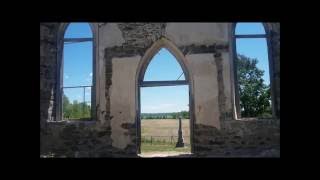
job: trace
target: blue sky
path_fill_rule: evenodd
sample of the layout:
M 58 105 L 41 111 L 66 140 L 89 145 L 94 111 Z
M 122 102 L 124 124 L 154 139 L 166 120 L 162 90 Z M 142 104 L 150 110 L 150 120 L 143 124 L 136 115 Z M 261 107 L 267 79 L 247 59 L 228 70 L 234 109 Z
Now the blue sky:
M 141 88 L 141 112 L 144 113 L 151 113 L 172 112 L 179 112 L 183 110 L 189 110 L 189 94 L 188 96 L 189 90 L 188 85 L 184 85 L 180 86 L 174 86 L 152 87 L 145 87 Z
M 141 113 L 149 113 L 172 112 L 177 112 L 189 109 L 189 94 L 188 96 L 189 90 L 188 85 L 181 86 L 174 86 L 152 87 L 145 87 L 141 88 Z M 148 66 L 144 77 L 144 81 L 174 80 L 186 80 L 180 65 L 173 55 L 166 49 L 162 48 L 152 59 Z M 182 76 L 179 78 L 180 74 Z
M 183 73 L 183 71 L 180 65 L 174 56 L 165 48 L 161 48 L 158 53 L 154 56 L 149 64 L 145 74 L 144 81 L 149 81 L 170 80 L 177 80 L 177 79 L 181 80 L 185 80 L 185 78 L 184 74 L 180 74 Z M 181 75 L 180 79 L 179 77 Z
M 241 39 L 237 39 L 236 42 L 236 49 L 238 54 L 242 54 L 247 56 L 251 58 L 255 58 L 259 60 L 258 61 L 257 67 L 265 71 L 263 78 L 265 82 L 265 84 L 269 84 L 270 83 L 269 72 L 269 65 L 268 58 L 267 43 L 265 38 L 243 38 Z M 236 27 L 236 34 L 240 35 L 241 34 L 265 34 L 264 26 L 260 23 L 238 23 Z
M 82 42 L 80 43 L 73 43 L 64 45 L 64 63 L 63 82 L 63 86 L 91 86 L 92 84 L 92 42 Z M 83 38 L 92 37 L 92 33 L 89 24 L 85 23 L 71 23 L 68 27 L 65 33 L 65 38 Z M 79 102 L 83 102 L 83 88 L 74 88 L 70 89 L 64 89 L 64 92 L 71 102 L 73 102 L 73 100 L 77 100 Z M 91 88 L 86 88 L 85 95 L 86 102 L 91 100 Z
M 141 88 L 141 113 L 166 112 L 175 112 L 183 110 L 188 110 L 189 98 L 189 90 L 187 85 L 182 86 L 150 87 Z M 80 42 L 82 43 L 65 44 L 64 47 L 64 77 L 63 75 L 64 86 L 69 86 L 92 85 L 92 42 Z M 146 81 L 169 80 L 176 80 L 182 72 L 182 70 L 179 64 L 171 53 L 163 47 L 152 59 L 146 71 L 144 79 Z M 258 67 L 265 71 L 264 79 L 266 83 L 269 83 L 269 77 L 268 60 L 267 47 L 265 39 L 237 39 L 236 44 L 237 52 L 250 57 L 258 59 Z M 71 23 L 68 27 L 65 34 L 65 38 L 74 38 L 79 37 L 81 38 L 92 37 L 92 33 L 89 24 L 85 23 Z M 262 24 L 258 23 L 238 23 L 236 27 L 236 34 L 265 34 Z M 70 101 L 77 100 L 83 102 L 83 89 L 76 89 L 65 89 L 65 93 Z M 86 101 L 90 100 L 91 90 L 89 87 L 86 91 Z M 183 80 L 186 78 L 182 75 L 178 80 Z

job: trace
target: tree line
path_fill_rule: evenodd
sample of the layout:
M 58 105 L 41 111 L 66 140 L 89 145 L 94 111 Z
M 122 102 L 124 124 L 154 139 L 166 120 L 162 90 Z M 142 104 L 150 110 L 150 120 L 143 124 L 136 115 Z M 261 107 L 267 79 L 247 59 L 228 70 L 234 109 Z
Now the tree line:
M 238 54 L 237 59 L 237 71 L 239 90 L 241 117 L 271 117 L 272 113 L 271 104 L 271 92 L 270 85 L 265 84 L 263 78 L 262 78 L 265 72 L 257 67 L 258 60 L 254 58 L 250 58 L 243 55 Z
M 189 116 L 189 111 L 179 111 L 181 112 L 177 112 L 161 113 L 141 113 L 141 119 L 177 119 L 180 115 L 182 119 L 187 119 L 191 118 Z
M 63 98 L 63 115 L 64 119 L 87 119 L 91 117 L 91 106 L 84 102 L 79 102 L 76 100 L 74 100 L 71 104 L 67 96 L 64 93 Z

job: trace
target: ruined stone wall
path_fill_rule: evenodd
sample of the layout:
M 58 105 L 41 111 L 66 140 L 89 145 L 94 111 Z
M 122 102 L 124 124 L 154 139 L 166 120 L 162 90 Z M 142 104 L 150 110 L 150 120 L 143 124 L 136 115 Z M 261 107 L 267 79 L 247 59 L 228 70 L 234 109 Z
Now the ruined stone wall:
M 219 93 L 219 101 L 220 128 L 207 124 L 201 124 L 195 123 L 194 130 L 194 135 L 193 139 L 194 151 L 198 156 L 219 156 L 228 157 L 232 156 L 241 157 L 280 157 L 280 23 L 267 23 L 266 26 L 270 32 L 270 59 L 272 62 L 273 68 L 272 72 L 274 84 L 273 91 L 273 97 L 275 112 L 275 118 L 271 119 L 249 119 L 235 120 L 233 114 L 232 106 L 234 105 L 229 95 L 231 92 L 230 86 L 232 82 L 229 71 L 232 60 L 228 57 L 229 53 L 215 53 L 215 60 L 217 65 L 221 67 L 221 61 L 224 65 L 223 68 L 218 68 L 221 72 L 217 74 L 219 85 L 218 84 Z
M 276 117 L 280 118 L 280 23 L 269 23 L 268 25 L 270 29 L 270 40 L 271 54 L 273 61 L 273 67 L 274 65 L 273 72 L 274 90 L 274 97 L 275 113 Z
M 270 149 L 278 156 L 280 145 L 280 132 L 279 121 L 269 120 L 239 121 L 233 120 L 232 83 L 231 60 L 229 55 L 230 45 L 228 32 L 230 27 L 228 23 L 97 23 L 97 40 L 96 45 L 97 51 L 98 71 L 97 75 L 101 80 L 97 86 L 100 93 L 97 110 L 97 120 L 90 122 L 47 122 L 54 119 L 55 86 L 57 82 L 56 75 L 57 34 L 59 30 L 59 23 L 41 23 L 40 28 L 40 77 L 41 83 L 40 90 L 40 118 L 41 124 L 40 139 L 40 146 L 41 154 L 48 154 L 53 153 L 59 157 L 120 157 L 125 156 L 136 157 L 137 147 L 137 104 L 138 99 L 136 89 L 139 70 L 139 64 L 149 48 L 160 39 L 164 38 L 173 43 L 184 56 L 185 66 L 189 72 L 192 95 L 192 101 L 194 105 L 192 124 L 192 141 L 194 153 L 200 156 L 210 155 L 223 156 L 242 156 L 250 153 L 257 156 L 265 156 Z M 274 52 L 279 54 L 279 41 L 272 41 L 275 45 Z M 276 73 L 281 72 L 277 65 Z M 280 55 L 274 55 L 278 60 Z
M 48 23 L 44 23 L 40 26 L 51 27 L 51 29 L 40 28 L 40 57 L 40 68 L 45 67 L 48 69 L 41 70 L 40 117 L 41 128 L 40 131 L 40 154 L 45 156 L 66 157 L 121 157 L 122 155 L 131 156 L 136 156 L 136 147 L 132 148 L 133 145 L 128 145 L 122 142 L 123 137 L 121 133 L 127 133 L 130 137 L 135 138 L 135 128 L 132 128 L 132 122 L 126 123 L 126 118 L 123 122 L 116 119 L 111 121 L 113 117 L 111 114 L 117 107 L 120 104 L 115 102 L 110 103 L 112 79 L 112 73 L 119 74 L 123 74 L 120 67 L 112 71 L 113 67 L 118 61 L 112 63 L 112 58 L 126 56 L 127 51 L 121 48 L 107 49 L 111 46 L 112 48 L 116 42 L 107 40 L 108 41 L 97 40 L 95 46 L 99 49 L 98 54 L 98 62 L 102 65 L 98 67 L 97 74 L 105 82 L 100 82 L 97 86 L 102 93 L 106 93 L 104 97 L 99 97 L 99 102 L 97 110 L 98 115 L 96 120 L 89 122 L 74 122 L 62 121 L 55 116 L 55 111 L 51 109 L 56 106 L 55 90 L 59 80 L 56 76 L 59 59 L 57 57 L 57 37 L 60 30 L 61 24 Z M 114 30 L 108 31 L 104 31 L 100 34 L 98 29 L 97 31 L 98 37 L 116 38 Z M 120 94 L 113 95 L 115 100 L 126 93 L 116 89 L 126 89 L 121 86 L 121 82 L 127 83 L 120 78 L 119 85 L 113 92 L 120 92 Z M 42 43 L 42 39 L 54 41 L 50 47 Z M 50 89 L 41 85 L 51 82 L 53 85 Z M 43 61 L 47 59 L 46 55 L 50 57 L 51 62 Z M 123 96 L 124 98 L 135 97 L 131 95 Z M 44 106 L 47 102 L 51 103 L 49 107 Z M 130 70 L 130 63 L 124 63 L 128 64 L 127 69 Z M 51 92 L 50 97 L 44 96 Z M 130 129 L 125 132 L 121 129 Z M 111 104 L 116 108 L 111 109 Z M 59 35 L 63 38 L 63 33 Z M 43 71 L 48 74 L 43 75 Z M 113 126 L 113 131 L 111 131 L 111 126 Z M 103 47 L 101 51 L 99 47 Z M 47 77 L 49 73 L 52 75 Z M 49 64 L 53 66 L 48 67 Z M 50 115 L 45 114 L 49 112 Z M 112 81 L 118 81 L 116 79 Z
M 40 26 L 40 128 L 44 128 L 46 124 L 46 121 L 54 119 L 54 111 L 55 113 L 54 104 L 55 100 L 56 76 L 56 72 L 57 50 L 57 39 L 56 35 L 57 35 L 58 23 L 41 23 Z
M 271 119 L 261 119 L 257 120 L 232 120 L 223 122 L 223 126 L 219 131 L 217 128 L 208 126 L 200 125 L 196 125 L 195 127 L 197 130 L 195 135 L 196 139 L 194 142 L 195 148 L 195 152 L 198 156 L 225 157 L 280 157 L 280 134 L 279 121 Z

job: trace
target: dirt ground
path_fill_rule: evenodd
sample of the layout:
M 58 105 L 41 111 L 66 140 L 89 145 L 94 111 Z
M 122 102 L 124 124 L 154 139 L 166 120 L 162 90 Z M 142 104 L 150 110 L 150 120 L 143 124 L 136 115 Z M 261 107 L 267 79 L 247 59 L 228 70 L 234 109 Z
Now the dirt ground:
M 175 152 L 171 151 L 169 152 L 151 152 L 140 154 L 138 155 L 141 157 L 147 158 L 158 157 L 190 157 L 193 155 L 190 153 L 183 152 L 185 153 L 178 152 Z

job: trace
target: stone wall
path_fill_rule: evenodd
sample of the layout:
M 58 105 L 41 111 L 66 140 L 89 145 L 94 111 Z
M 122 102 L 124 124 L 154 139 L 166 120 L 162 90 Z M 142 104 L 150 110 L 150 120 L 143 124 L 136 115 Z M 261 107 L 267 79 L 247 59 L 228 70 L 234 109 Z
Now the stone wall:
M 56 72 L 57 50 L 57 39 L 56 35 L 57 35 L 58 24 L 54 23 L 41 23 L 40 26 L 40 128 L 44 128 L 46 124 L 46 121 L 54 119 L 54 111 L 55 113 L 54 104 L 55 100 L 56 76 Z
M 137 143 L 138 131 L 137 112 L 138 108 L 137 81 L 143 58 L 151 47 L 162 38 L 170 42 L 183 56 L 181 60 L 188 71 L 192 93 L 191 102 L 193 106 L 191 124 L 193 151 L 197 156 L 279 156 L 280 142 L 280 132 L 279 119 L 271 120 L 262 120 L 240 121 L 233 119 L 232 82 L 231 62 L 229 54 L 229 23 L 99 23 L 95 24 L 97 37 L 96 41 L 98 69 L 97 75 L 100 80 L 97 86 L 100 93 L 97 108 L 97 120 L 89 122 L 69 122 L 65 121 L 49 122 L 55 119 L 55 95 L 57 80 L 57 36 L 60 27 L 60 23 L 40 23 L 40 30 L 40 136 L 40 151 L 43 156 L 53 154 L 57 157 L 137 157 Z M 272 41 L 273 57 L 277 61 L 275 69 L 276 85 L 280 82 L 279 48 L 280 42 L 279 25 L 270 23 L 274 35 Z M 280 113 L 280 95 L 276 95 L 277 112 Z M 280 93 L 280 86 L 275 86 L 276 93 Z
M 110 127 L 94 122 L 53 122 L 47 127 L 46 132 L 42 134 L 41 141 L 40 140 L 41 146 L 40 150 L 41 155 L 45 156 L 62 157 L 114 157 L 131 156 L 135 156 L 135 152 L 131 152 L 131 155 L 129 150 L 125 149 L 116 148 L 112 146 L 112 143 Z
M 215 127 L 202 125 L 196 125 L 195 128 L 197 130 L 194 136 L 195 153 L 199 156 L 224 157 L 280 157 L 280 136 L 279 121 L 275 120 L 265 119 L 261 119 L 259 120 L 236 120 L 226 121 L 223 123 L 223 127 L 219 130 Z
M 274 65 L 273 72 L 273 77 L 274 85 L 275 87 L 273 89 L 274 97 L 274 101 L 275 113 L 276 117 L 280 118 L 280 23 L 269 23 L 270 31 L 270 38 L 271 54 L 273 61 L 273 67 Z

